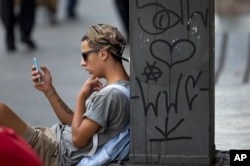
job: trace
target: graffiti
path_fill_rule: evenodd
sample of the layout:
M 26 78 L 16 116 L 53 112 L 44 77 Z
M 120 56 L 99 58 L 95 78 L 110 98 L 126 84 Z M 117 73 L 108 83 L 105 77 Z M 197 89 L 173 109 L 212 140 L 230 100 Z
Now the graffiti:
M 189 111 L 192 111 L 192 105 L 196 97 L 197 99 L 198 95 L 196 93 L 190 100 L 190 97 L 188 91 L 188 84 L 191 80 L 193 84 L 193 86 L 191 87 L 195 88 L 200 77 L 202 73 L 203 72 L 200 72 L 195 80 L 193 76 L 189 76 L 187 79 L 186 83 L 185 84 L 185 92 L 188 105 L 189 109 Z
M 179 13 L 175 11 L 169 9 L 165 6 L 158 3 L 149 3 L 142 5 L 140 5 L 139 1 L 140 0 L 136 0 L 136 7 L 141 10 L 147 10 L 149 11 L 153 9 L 157 8 L 157 10 L 152 17 L 152 23 L 151 23 L 157 30 L 157 32 L 153 32 L 147 29 L 148 25 L 143 25 L 140 16 L 138 19 L 138 24 L 140 27 L 144 32 L 152 35 L 161 34 L 172 28 L 174 28 L 179 24 L 184 25 L 186 22 L 186 27 L 187 31 L 190 31 L 191 24 L 192 24 L 194 19 L 198 17 L 200 17 L 204 26 L 207 27 L 208 21 L 208 6 L 205 10 L 204 14 L 200 11 L 193 11 L 191 14 L 189 4 L 190 4 L 189 0 L 179 0 Z M 186 16 L 185 18 L 184 9 L 184 1 L 186 1 Z M 144 2 L 142 1 L 140 1 L 140 2 Z
M 192 38 L 193 33 L 189 33 L 192 31 L 196 33 L 200 30 L 199 39 L 202 37 L 202 32 L 208 28 L 209 18 L 209 8 L 205 7 L 203 11 L 198 10 L 192 5 L 191 0 L 185 0 L 171 1 L 171 0 L 151 2 L 146 2 L 143 0 L 135 0 L 135 5 L 139 13 L 135 20 L 136 24 L 141 32 L 140 37 L 143 41 L 147 41 L 147 47 L 137 49 L 147 49 L 146 53 L 150 59 L 144 59 L 145 63 L 141 62 L 134 77 L 137 93 L 130 98 L 143 106 L 142 112 L 145 122 L 145 136 L 146 141 L 150 142 L 151 153 L 152 151 L 152 143 L 166 143 L 170 141 L 180 141 L 185 140 L 192 141 L 194 137 L 192 134 L 179 132 L 180 128 L 188 127 L 187 125 L 189 120 L 187 114 L 191 114 L 199 111 L 201 96 L 207 95 L 210 89 L 202 84 L 203 79 L 207 77 L 207 72 L 203 71 L 204 68 L 198 68 L 194 70 L 187 70 L 194 61 L 204 55 L 200 55 L 201 49 L 199 43 Z M 149 90 L 151 85 L 157 86 L 159 83 L 160 87 L 153 90 Z M 175 31 L 176 28 L 185 29 L 180 34 Z M 141 38 L 142 34 L 153 40 Z M 149 128 L 155 131 L 148 133 Z M 145 12 L 147 17 L 142 16 Z M 158 145 L 158 150 L 162 148 Z M 174 31 L 175 35 L 170 32 Z M 147 118 L 151 120 L 147 122 Z M 163 85 L 163 80 L 166 80 Z
M 149 64 L 150 63 L 146 62 L 147 63 L 147 67 L 145 67 L 144 72 L 143 71 L 142 75 L 145 75 L 147 79 L 146 82 L 147 84 L 149 80 L 155 80 L 153 81 L 157 82 L 157 79 L 161 77 L 162 73 L 160 69 L 154 65 L 156 65 L 156 63 L 155 61 L 153 65 L 149 65 Z
M 151 55 L 156 59 L 162 62 L 168 66 L 170 68 L 171 68 L 175 65 L 187 61 L 193 57 L 196 49 L 194 43 L 188 40 L 184 39 L 180 40 L 175 41 L 172 45 L 167 41 L 163 40 L 156 40 L 151 43 L 150 50 Z M 154 46 L 158 44 L 156 43 L 162 43 L 164 44 L 163 48 L 165 49 L 168 48 L 169 50 L 170 51 L 166 51 L 166 55 L 164 56 L 163 57 L 162 52 L 160 55 L 156 55 L 154 52 Z M 185 53 L 186 55 L 181 54 L 180 56 L 179 54 L 179 59 L 175 58 L 178 57 L 178 50 L 182 50 L 185 45 L 185 50 L 190 50 L 189 48 L 193 49 L 192 50 L 191 53 Z M 170 63 L 168 60 L 164 60 L 164 57 L 170 57 Z
M 170 117 L 166 117 L 165 127 L 165 131 L 162 131 L 158 126 L 154 127 L 162 134 L 164 138 L 156 139 L 150 139 L 148 140 L 153 142 L 157 142 L 161 141 L 159 142 L 166 141 L 177 140 L 182 139 L 180 140 L 187 139 L 192 139 L 192 137 L 186 136 L 170 137 L 169 136 L 171 133 L 172 132 L 181 125 L 184 120 L 184 119 L 179 120 L 179 121 L 172 129 L 168 130 L 168 118 Z

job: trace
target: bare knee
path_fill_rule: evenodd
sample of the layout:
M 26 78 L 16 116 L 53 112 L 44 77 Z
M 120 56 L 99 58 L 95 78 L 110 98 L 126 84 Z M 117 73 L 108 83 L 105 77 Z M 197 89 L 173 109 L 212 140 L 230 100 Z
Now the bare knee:
M 9 114 L 11 111 L 9 107 L 5 104 L 0 102 L 0 119 L 2 122 L 2 118 L 6 118 L 4 117 Z
M 16 115 L 6 104 L 0 102 L 0 125 L 4 125 L 5 126 L 13 129 L 17 134 L 22 135 L 23 135 L 24 132 L 27 126 L 25 122 Z
M 8 109 L 7 105 L 3 103 L 0 102 L 0 110 L 1 112 Z

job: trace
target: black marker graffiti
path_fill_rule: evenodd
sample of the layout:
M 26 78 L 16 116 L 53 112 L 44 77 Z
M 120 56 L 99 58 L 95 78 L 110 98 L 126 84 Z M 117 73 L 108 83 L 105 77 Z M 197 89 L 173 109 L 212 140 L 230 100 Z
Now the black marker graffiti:
M 192 85 L 194 85 L 191 87 L 195 88 L 200 77 L 202 73 L 203 72 L 200 72 L 195 80 L 193 76 L 188 76 L 188 77 L 185 84 L 185 89 L 187 101 L 189 107 L 189 111 L 192 111 L 192 105 L 195 99 L 195 97 L 196 99 L 198 95 L 197 94 L 195 95 L 190 99 L 189 93 L 188 90 L 188 84 L 191 80 L 192 81 Z
M 165 130 L 163 131 L 157 126 L 154 127 L 162 134 L 164 138 L 149 139 L 149 141 L 153 142 L 157 142 L 161 141 L 159 142 L 168 141 L 179 140 L 188 139 L 192 139 L 192 137 L 186 136 L 170 137 L 168 136 L 174 131 L 183 123 L 184 119 L 179 120 L 179 121 L 174 127 L 169 130 L 168 129 L 168 118 L 170 117 L 166 117 L 165 126 Z
M 138 0 L 136 0 L 136 4 L 137 8 L 143 10 L 147 10 L 149 11 L 153 9 L 157 9 L 157 10 L 152 17 L 152 24 L 157 30 L 157 32 L 153 32 L 149 30 L 147 30 L 148 25 L 143 25 L 142 20 L 143 18 L 139 17 L 138 20 L 138 24 L 143 31 L 147 33 L 152 35 L 156 35 L 161 34 L 172 28 L 173 28 L 179 24 L 184 25 L 186 22 L 187 31 L 190 31 L 191 23 L 192 25 L 192 20 L 197 17 L 200 16 L 201 19 L 204 26 L 205 27 L 207 27 L 208 21 L 208 17 L 209 13 L 208 6 L 206 9 L 204 13 L 206 14 L 204 14 L 200 11 L 195 11 L 191 13 L 189 4 L 190 4 L 189 0 L 183 0 L 179 0 L 179 13 L 176 12 L 166 8 L 165 6 L 158 3 L 149 3 L 144 5 L 140 5 Z M 184 14 L 184 1 L 186 1 L 187 6 L 186 7 L 187 14 L 185 18 Z M 149 19 L 147 18 L 145 18 L 145 19 Z
M 152 41 L 148 40 L 148 53 L 151 59 L 145 61 L 142 71 L 139 71 L 140 76 L 136 75 L 134 79 L 138 88 L 138 94 L 135 96 L 131 96 L 131 100 L 136 100 L 137 103 L 142 103 L 143 109 L 142 109 L 145 121 L 145 138 L 150 142 L 152 151 L 152 144 L 157 143 L 160 157 L 161 148 L 160 143 L 166 143 L 170 141 L 179 141 L 186 140 L 193 141 L 193 135 L 185 133 L 185 134 L 178 132 L 178 130 L 185 128 L 188 120 L 185 114 L 191 114 L 198 110 L 195 109 L 201 97 L 202 93 L 207 93 L 210 89 L 206 87 L 200 87 L 203 79 L 206 77 L 205 72 L 199 69 L 185 71 L 185 70 L 192 60 L 202 55 L 198 55 L 197 50 L 201 49 L 197 43 L 198 43 L 189 38 L 192 25 L 197 26 L 196 22 L 202 22 L 198 25 L 205 29 L 208 27 L 209 17 L 209 7 L 204 8 L 204 11 L 199 11 L 189 4 L 191 0 L 179 0 L 177 5 L 173 8 L 170 6 L 162 3 L 168 3 L 169 1 L 164 1 L 148 3 L 142 0 L 134 0 L 139 13 L 137 19 L 137 25 L 146 35 L 144 36 L 152 36 L 153 40 Z M 167 78 L 167 83 L 162 86 L 167 86 L 156 92 L 155 88 L 152 96 L 150 92 L 150 83 L 158 84 L 163 78 Z M 182 36 L 175 32 L 177 37 L 173 40 L 167 37 L 172 37 L 175 35 L 167 35 L 177 27 L 183 27 L 187 35 Z M 154 117 L 148 119 L 161 119 L 161 123 L 147 122 L 146 117 Z M 148 126 L 151 129 L 155 130 L 156 135 L 150 135 L 147 131 Z M 147 13 L 147 17 L 142 17 L 140 13 Z
M 162 73 L 160 69 L 154 65 L 156 65 L 156 63 L 155 61 L 153 65 L 149 65 L 149 64 L 150 63 L 146 62 L 147 63 L 147 67 L 145 67 L 144 72 L 143 71 L 142 75 L 145 75 L 147 79 L 146 82 L 147 84 L 149 80 L 155 80 L 153 81 L 157 82 L 157 80 L 161 77 Z
M 178 40 L 171 45 L 168 41 L 162 40 L 156 40 L 151 43 L 150 48 L 150 52 L 153 57 L 158 60 L 165 64 L 170 68 L 171 68 L 175 65 L 182 63 L 189 60 L 194 56 L 196 49 L 194 43 L 189 40 L 185 39 L 181 39 L 183 40 Z M 158 43 L 165 44 L 165 47 L 161 48 L 164 49 L 162 50 L 169 49 L 167 52 L 163 51 L 166 56 L 162 56 L 163 54 L 162 52 L 160 55 L 156 55 L 154 52 L 154 46 L 158 44 L 160 44 Z M 184 50 L 190 50 L 190 47 L 192 51 L 188 52 L 185 54 L 181 53 L 183 54 L 178 53 L 178 48 L 179 50 L 183 49 L 184 45 L 186 49 Z M 169 59 L 168 61 L 165 57 L 168 57 Z

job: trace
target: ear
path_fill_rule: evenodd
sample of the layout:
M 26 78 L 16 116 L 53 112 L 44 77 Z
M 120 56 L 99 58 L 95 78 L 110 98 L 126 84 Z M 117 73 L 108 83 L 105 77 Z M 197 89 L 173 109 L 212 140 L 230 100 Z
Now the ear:
M 101 52 L 101 59 L 103 60 L 107 60 L 110 55 L 108 51 L 106 49 L 102 49 Z

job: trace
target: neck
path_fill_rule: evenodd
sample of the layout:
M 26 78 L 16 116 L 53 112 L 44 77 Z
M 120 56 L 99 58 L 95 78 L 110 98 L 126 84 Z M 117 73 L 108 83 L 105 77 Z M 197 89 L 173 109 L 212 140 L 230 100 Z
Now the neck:
M 106 76 L 107 84 L 112 84 L 114 82 L 121 80 L 125 81 L 129 81 L 129 77 L 123 66 L 119 63 L 115 64 L 117 65 L 111 65 L 113 66 L 109 68 L 108 72 L 106 72 Z

